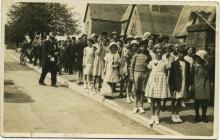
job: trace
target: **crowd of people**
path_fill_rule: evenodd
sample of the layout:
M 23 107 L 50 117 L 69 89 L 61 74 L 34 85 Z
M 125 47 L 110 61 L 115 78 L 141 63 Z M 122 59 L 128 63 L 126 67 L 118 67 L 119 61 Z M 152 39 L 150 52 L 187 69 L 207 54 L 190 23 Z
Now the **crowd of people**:
M 63 72 L 70 74 L 77 72 L 78 78 L 78 85 L 83 84 L 84 89 L 90 89 L 103 95 L 107 92 L 115 93 L 119 85 L 119 99 L 125 96 L 128 103 L 134 102 L 134 107 L 131 113 L 144 113 L 144 99 L 147 98 L 147 102 L 151 104 L 151 109 L 152 115 L 150 125 L 159 124 L 159 118 L 160 110 L 166 110 L 166 105 L 167 101 L 171 102 L 171 120 L 175 123 L 179 123 L 183 121 L 180 117 L 181 106 L 184 107 L 188 99 L 194 99 L 195 117 L 195 122 L 209 122 L 206 114 L 209 101 L 213 101 L 214 93 L 214 74 L 215 67 L 213 62 L 214 52 L 207 50 L 197 50 L 192 46 L 188 46 L 184 44 L 172 44 L 168 36 L 162 35 L 153 35 L 147 31 L 143 36 L 131 37 L 133 36 L 121 37 L 114 30 L 109 37 L 106 31 L 98 35 L 94 33 L 88 37 L 85 33 L 76 39 L 75 37 L 69 37 L 65 40 L 56 40 L 53 33 L 49 33 L 49 39 L 42 40 L 40 36 L 36 35 L 34 40 L 31 43 L 33 56 L 29 59 L 36 65 L 38 60 L 42 68 L 42 72 L 39 83 L 45 86 L 44 79 L 47 73 L 51 71 L 52 77 L 52 86 L 56 86 L 56 73 L 63 74 Z M 26 39 L 23 44 L 23 50 L 29 46 Z M 202 115 L 199 114 L 200 106 L 202 109 Z

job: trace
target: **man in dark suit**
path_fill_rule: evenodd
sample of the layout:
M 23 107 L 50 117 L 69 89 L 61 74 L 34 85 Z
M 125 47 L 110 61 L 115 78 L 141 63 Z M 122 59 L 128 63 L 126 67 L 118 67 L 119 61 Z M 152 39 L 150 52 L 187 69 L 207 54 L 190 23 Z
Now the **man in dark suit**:
M 67 36 L 66 46 L 67 44 L 66 53 L 68 67 L 68 71 L 70 75 L 73 74 L 74 65 L 75 57 L 75 42 L 74 42 L 68 37 Z
M 54 32 L 50 32 L 49 35 L 49 39 L 48 39 L 43 42 L 42 55 L 42 72 L 39 80 L 39 84 L 42 85 L 47 85 L 44 82 L 44 80 L 48 72 L 52 73 L 51 74 L 51 86 L 55 87 L 59 87 L 56 84 L 57 80 L 56 75 L 57 77 L 57 62 L 58 54 L 58 49 L 56 45 L 57 45 L 55 38 L 56 34 Z

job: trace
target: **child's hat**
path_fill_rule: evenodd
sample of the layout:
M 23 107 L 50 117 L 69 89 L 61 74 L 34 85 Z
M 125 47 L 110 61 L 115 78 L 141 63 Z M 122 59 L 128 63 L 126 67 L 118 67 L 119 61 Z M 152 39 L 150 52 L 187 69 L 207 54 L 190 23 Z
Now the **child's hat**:
M 90 37 L 91 38 L 97 37 L 98 36 L 94 33 L 92 33 Z
M 112 35 L 116 34 L 117 36 L 117 31 L 114 31 L 113 30 Z
M 116 42 L 111 42 L 109 45 L 109 50 L 111 50 L 113 46 L 116 46 L 118 50 L 118 46 Z
M 138 44 L 137 40 L 132 40 L 130 44 L 132 45 L 133 44 L 137 44 L 138 46 Z
M 207 51 L 203 50 L 198 50 L 195 55 L 199 57 L 205 61 L 206 63 L 207 61 L 208 55 Z
M 150 35 L 151 37 L 151 33 L 149 32 L 145 32 L 143 36 L 143 40 L 147 39 Z
M 128 35 L 127 38 L 128 39 L 133 39 L 133 36 L 132 35 Z

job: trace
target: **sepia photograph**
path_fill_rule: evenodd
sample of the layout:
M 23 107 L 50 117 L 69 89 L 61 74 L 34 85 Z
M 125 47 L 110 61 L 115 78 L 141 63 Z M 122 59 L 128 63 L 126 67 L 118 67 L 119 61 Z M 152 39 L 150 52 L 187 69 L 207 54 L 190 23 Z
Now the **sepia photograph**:
M 216 139 L 218 128 L 218 106 L 219 98 L 218 91 L 219 27 L 219 3 L 213 1 L 209 2 L 154 1 L 135 1 L 131 0 L 119 1 L 109 1 L 91 0 L 79 1 L 55 0 L 37 0 L 31 1 L 25 0 L 3 0 L 2 7 L 2 41 L 4 60 L 3 90 L 1 102 L 1 136 L 6 137 L 28 137 L 85 138 L 145 138 L 206 139 Z

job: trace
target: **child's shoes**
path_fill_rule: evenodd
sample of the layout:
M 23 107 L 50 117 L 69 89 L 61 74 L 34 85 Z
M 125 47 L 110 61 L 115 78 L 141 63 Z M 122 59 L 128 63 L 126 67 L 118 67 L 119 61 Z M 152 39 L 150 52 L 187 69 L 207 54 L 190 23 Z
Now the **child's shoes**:
M 132 102 L 135 102 L 134 98 L 131 96 L 130 99 Z
M 134 109 L 132 111 L 133 114 L 136 114 L 138 112 L 138 108 L 136 107 L 134 107 Z
M 179 123 L 183 122 L 182 121 L 182 120 L 179 115 L 176 115 L 176 118 Z
M 130 105 L 131 101 L 129 97 L 128 96 L 127 99 L 127 103 L 129 103 Z
M 159 125 L 160 121 L 159 123 L 159 116 L 155 116 L 155 125 Z
M 144 112 L 145 114 L 145 109 L 144 111 L 143 107 L 139 107 L 139 113 L 143 114 Z
M 173 121 L 171 122 L 178 123 L 178 119 L 177 119 L 176 115 L 172 115 L 171 120 Z
M 149 124 L 149 125 L 153 125 L 155 121 L 155 116 L 151 116 L 151 118 Z
M 88 88 L 87 84 L 84 84 L 84 89 L 88 89 Z

